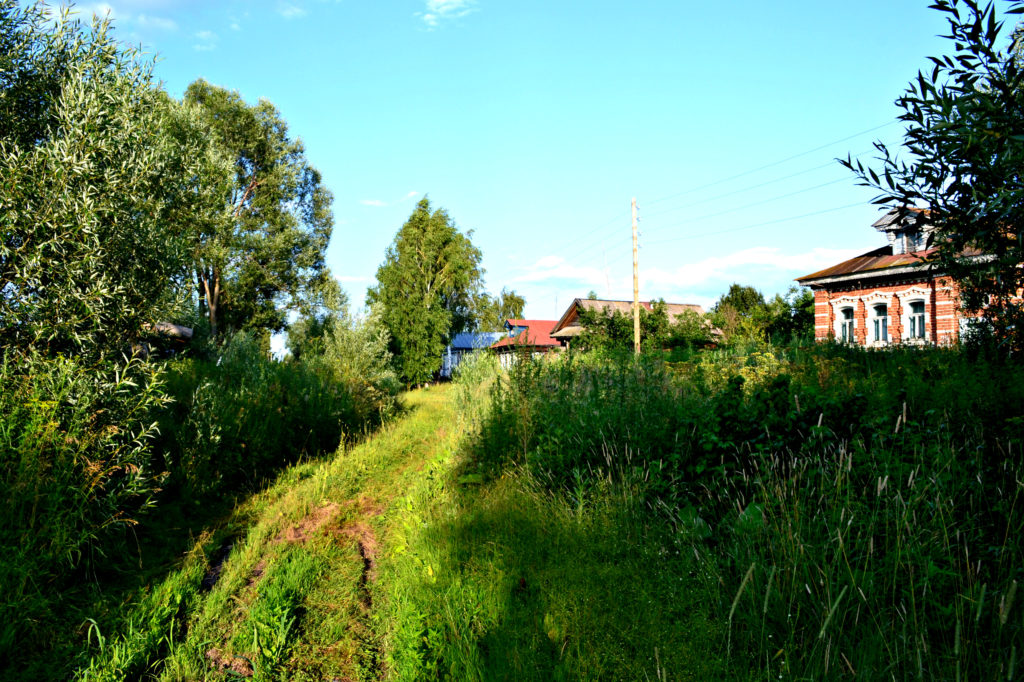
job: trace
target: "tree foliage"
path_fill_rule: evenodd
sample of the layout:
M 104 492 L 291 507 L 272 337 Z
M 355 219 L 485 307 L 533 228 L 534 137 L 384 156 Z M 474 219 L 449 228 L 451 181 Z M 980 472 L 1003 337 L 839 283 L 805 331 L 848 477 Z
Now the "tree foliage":
M 470 235 L 462 234 L 444 209 L 432 210 L 428 199 L 423 198 L 397 234 L 377 272 L 377 285 L 368 290 L 370 308 L 379 309 L 383 324 L 391 334 L 391 347 L 401 379 L 408 385 L 425 382 L 440 368 L 443 349 L 452 335 L 470 327 L 473 318 L 472 303 L 479 290 L 482 273 L 480 268 L 481 252 L 471 243 Z
M 187 150 L 170 143 L 165 131 L 167 116 L 163 96 L 151 86 L 150 68 L 132 52 L 123 50 L 108 35 L 108 24 L 98 22 L 91 31 L 63 17 L 51 28 L 39 7 L 20 11 L 12 1 L 2 4 L 2 42 L 16 52 L 3 55 L 6 69 L 0 77 L 0 244 L 0 345 L 5 349 L 34 349 L 45 354 L 70 353 L 96 360 L 126 354 L 145 326 L 156 321 L 171 308 L 171 283 L 182 273 L 186 255 L 174 211 L 191 189 L 187 180 L 194 172 Z
M 225 188 L 218 204 L 202 212 L 194 250 L 194 273 L 200 307 L 215 337 L 222 328 L 266 333 L 285 329 L 288 311 L 305 309 L 329 278 L 323 259 L 332 230 L 331 195 L 322 185 L 320 173 L 308 163 L 302 142 L 289 136 L 287 125 L 276 108 L 267 99 L 250 106 L 236 93 L 199 80 L 188 86 L 182 103 L 193 116 L 200 130 L 205 129 L 211 146 L 207 151 L 209 185 Z M 218 159 L 228 162 L 231 176 L 225 184 Z
M 525 299 L 514 291 L 509 291 L 503 288 L 498 295 L 492 296 L 484 292 L 478 295 L 475 302 L 475 313 L 474 328 L 478 331 L 503 331 L 505 321 L 509 319 L 522 319 L 525 303 Z
M 641 305 L 640 312 L 641 351 L 649 352 L 678 347 L 699 347 L 711 342 L 710 330 L 703 316 L 693 311 L 685 311 L 670 321 L 665 301 L 659 300 L 651 303 L 651 311 Z M 579 320 L 583 330 L 572 343 L 572 349 L 629 352 L 633 351 L 634 331 L 632 314 L 622 312 L 612 308 L 591 309 L 580 307 Z
M 900 210 L 903 219 L 912 220 L 910 208 L 926 206 L 937 235 L 938 268 L 958 280 L 963 307 L 984 315 L 1000 334 L 1013 339 L 1016 346 L 1024 346 L 1024 315 L 1018 295 L 1024 283 L 1024 233 L 1020 230 L 1024 220 L 1024 94 L 1019 34 L 1007 42 L 994 3 L 977 0 L 936 0 L 931 7 L 947 16 L 949 28 L 950 54 L 931 58 L 931 68 L 920 71 L 896 103 L 903 110 L 899 118 L 906 125 L 901 153 L 878 142 L 880 169 L 869 168 L 849 157 L 841 163 L 855 172 L 863 184 L 881 192 L 874 202 Z M 1024 13 L 1024 3 L 1014 2 L 1002 10 L 1012 15 Z
M 814 315 L 814 294 L 807 288 L 791 286 L 785 295 L 777 294 L 768 302 L 755 288 L 734 283 L 726 294 L 721 297 L 711 313 L 712 322 L 723 334 L 727 341 L 747 340 L 788 342 L 794 338 L 805 338 L 813 335 Z

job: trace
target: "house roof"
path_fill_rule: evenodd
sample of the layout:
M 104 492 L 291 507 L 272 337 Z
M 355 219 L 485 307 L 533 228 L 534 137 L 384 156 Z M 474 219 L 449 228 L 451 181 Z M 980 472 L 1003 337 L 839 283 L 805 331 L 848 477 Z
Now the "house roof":
M 632 313 L 632 301 L 576 298 L 559 320 L 552 331 L 552 337 L 559 339 L 570 338 L 579 334 L 583 328 L 577 323 L 580 309 L 613 311 L 628 315 Z M 673 322 L 686 311 L 690 311 L 700 314 L 704 314 L 703 308 L 695 304 L 666 303 L 666 310 L 669 320 Z M 651 301 L 641 301 L 640 305 L 649 311 L 653 310 Z
M 853 279 L 859 276 L 878 276 L 890 273 L 885 271 L 926 266 L 937 249 L 933 247 L 922 251 L 893 255 L 891 246 L 885 246 L 855 257 L 817 272 L 796 279 L 803 284 L 813 284 L 820 280 L 838 278 Z
M 515 336 L 507 336 L 493 344 L 491 348 L 498 349 L 528 346 L 529 347 L 557 347 L 561 344 L 555 339 L 551 337 L 550 333 L 557 321 L 553 320 L 540 320 L 508 319 L 505 326 L 509 328 L 522 327 L 528 328 Z
M 470 350 L 487 348 L 500 339 L 507 335 L 502 332 L 464 332 L 455 335 L 450 344 L 451 350 Z

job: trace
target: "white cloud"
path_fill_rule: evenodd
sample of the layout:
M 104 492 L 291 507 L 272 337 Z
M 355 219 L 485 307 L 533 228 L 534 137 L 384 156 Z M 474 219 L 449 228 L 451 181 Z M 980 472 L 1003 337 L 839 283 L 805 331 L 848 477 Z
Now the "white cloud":
M 287 19 L 299 18 L 304 16 L 308 13 L 305 9 L 296 5 L 288 3 L 282 3 L 278 5 L 278 13 L 282 16 Z
M 168 18 L 152 16 L 142 14 L 136 19 L 136 23 L 142 27 L 151 27 L 167 31 L 175 31 L 178 27 L 176 22 Z
M 201 42 L 194 44 L 193 48 L 197 51 L 210 51 L 216 48 L 217 34 L 208 30 L 202 30 L 195 33 L 195 37 Z
M 641 268 L 641 283 L 650 286 L 665 286 L 677 288 L 705 287 L 711 284 L 726 284 L 736 281 L 757 286 L 751 279 L 760 273 L 766 274 L 772 271 L 777 275 L 789 273 L 795 276 L 802 276 L 830 266 L 857 255 L 860 251 L 837 249 L 818 248 L 802 253 L 785 253 L 778 247 L 753 247 L 722 256 L 710 257 L 694 263 L 685 264 L 670 270 L 654 268 L 647 269 Z
M 430 29 L 436 28 L 442 21 L 461 18 L 477 10 L 476 5 L 476 0 L 426 0 L 425 6 L 426 12 L 416 13 Z
M 564 258 L 557 256 L 545 256 L 529 267 L 525 273 L 513 278 L 512 282 L 521 283 L 533 283 L 563 281 L 581 283 L 587 286 L 603 286 L 607 280 L 605 272 L 599 268 L 574 266 L 566 262 Z
M 83 17 L 87 17 L 95 15 L 101 18 L 108 15 L 113 19 L 119 15 L 110 4 L 104 3 L 93 3 L 91 4 L 83 4 L 75 6 L 72 10 L 78 13 Z
M 364 206 L 377 207 L 383 207 L 387 206 L 387 203 L 381 200 L 375 199 L 365 199 L 358 202 Z
M 403 198 L 403 200 L 407 200 L 419 196 L 420 193 L 416 191 L 409 191 Z
M 236 21 L 232 21 L 229 26 L 230 29 L 234 31 L 239 31 L 242 29 L 241 28 L 240 24 Z

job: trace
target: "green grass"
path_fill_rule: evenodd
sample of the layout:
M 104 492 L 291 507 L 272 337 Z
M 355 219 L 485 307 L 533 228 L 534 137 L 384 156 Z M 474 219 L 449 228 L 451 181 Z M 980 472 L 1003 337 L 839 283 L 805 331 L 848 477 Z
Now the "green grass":
M 547 388 L 536 395 L 494 379 L 493 366 L 469 366 L 454 384 L 408 394 L 406 414 L 366 441 L 327 460 L 294 465 L 200 537 L 178 569 L 123 603 L 123 617 L 82 630 L 81 640 L 91 639 L 80 677 L 92 679 L 226 679 L 239 671 L 256 679 L 537 680 L 1019 679 L 1024 619 L 1016 590 L 1024 574 L 1021 449 L 1020 369 L 947 352 L 865 354 L 822 348 L 699 355 L 675 368 L 583 364 L 531 369 L 513 377 Z M 696 470 L 651 448 L 668 443 L 680 453 L 700 451 L 711 442 L 722 465 Z M 650 420 L 700 416 L 677 437 L 666 435 L 680 423 L 658 424 L 653 438 L 629 426 L 637 414 Z M 571 443 L 592 443 L 571 430 L 600 423 L 606 415 L 596 454 L 571 450 Z M 210 563 L 227 541 L 233 544 L 213 589 L 201 588 Z M 767 424 L 769 433 L 746 440 L 728 434 L 729 418 L 741 429 Z M 497 457 L 502 443 L 480 443 L 496 434 L 528 435 L 506 438 L 507 459 Z M 507 389 L 532 398 L 518 404 L 499 393 Z

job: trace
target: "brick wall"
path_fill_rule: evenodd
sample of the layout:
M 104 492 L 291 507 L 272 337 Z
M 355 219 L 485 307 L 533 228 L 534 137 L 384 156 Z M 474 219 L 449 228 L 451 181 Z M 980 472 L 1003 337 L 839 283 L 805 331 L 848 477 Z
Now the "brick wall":
M 907 331 L 904 316 L 909 314 L 909 302 L 920 300 L 925 303 L 925 341 L 936 344 L 956 343 L 959 327 L 959 317 L 956 300 L 957 294 L 955 283 L 944 276 L 882 285 L 868 286 L 859 281 L 815 290 L 815 339 L 820 340 L 835 338 L 838 317 L 842 308 L 850 307 L 854 309 L 854 339 L 860 345 L 876 345 L 873 339 L 873 307 L 881 303 L 887 306 L 889 344 L 900 342 Z

